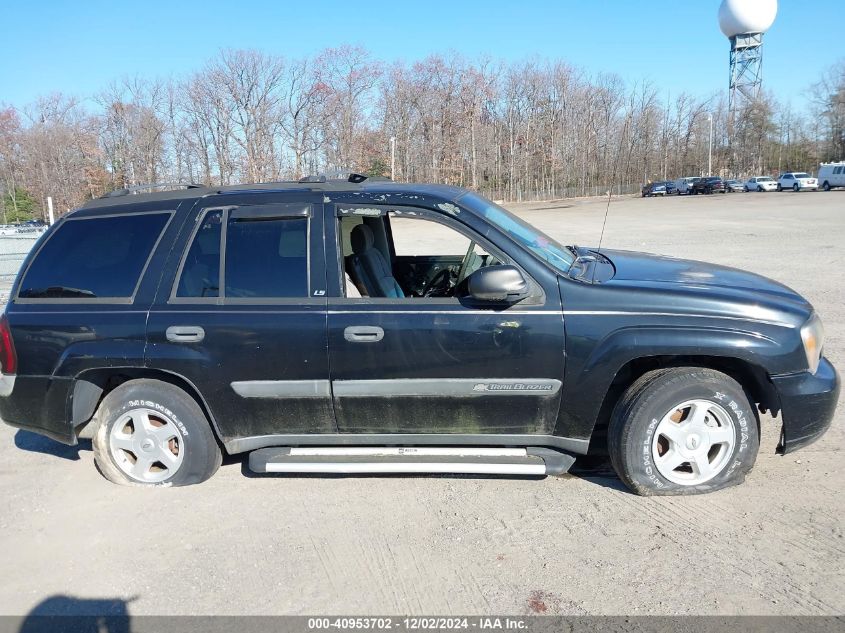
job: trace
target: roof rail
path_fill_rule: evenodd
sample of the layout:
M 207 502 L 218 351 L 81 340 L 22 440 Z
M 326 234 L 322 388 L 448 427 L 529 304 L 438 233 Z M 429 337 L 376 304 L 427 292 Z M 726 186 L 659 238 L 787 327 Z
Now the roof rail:
M 183 187 L 187 189 L 202 188 L 205 186 L 194 183 L 152 183 L 150 184 L 141 184 L 126 188 L 116 189 L 101 196 L 101 198 L 122 197 L 140 191 L 162 188 L 172 188 Z
M 324 173 L 314 175 L 310 175 L 303 177 L 298 180 L 299 183 L 325 183 L 331 181 L 343 181 L 358 184 L 370 179 L 377 180 L 385 180 L 381 177 L 372 177 L 366 174 L 349 171 L 339 170 L 328 175 Z

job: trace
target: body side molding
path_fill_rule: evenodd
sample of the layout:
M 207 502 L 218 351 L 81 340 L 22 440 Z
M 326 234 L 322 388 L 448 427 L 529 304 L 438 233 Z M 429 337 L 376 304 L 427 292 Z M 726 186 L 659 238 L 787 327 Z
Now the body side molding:
M 332 380 L 332 389 L 336 397 L 373 397 L 412 396 L 455 397 L 532 395 L 551 396 L 557 394 L 561 387 L 561 381 L 556 379 L 538 378 L 515 379 L 511 378 L 492 378 L 442 379 L 399 379 L 377 380 Z
M 232 388 L 239 396 L 246 398 L 327 398 L 331 396 L 330 380 L 290 380 L 286 381 L 256 380 L 254 381 L 238 381 L 230 383 Z

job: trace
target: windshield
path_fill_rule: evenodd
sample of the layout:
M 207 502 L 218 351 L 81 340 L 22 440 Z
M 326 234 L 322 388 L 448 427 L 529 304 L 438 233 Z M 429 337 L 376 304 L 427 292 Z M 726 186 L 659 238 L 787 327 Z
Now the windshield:
M 548 263 L 557 270 L 564 274 L 568 272 L 574 260 L 572 253 L 565 247 L 510 212 L 479 195 L 470 192 L 460 198 L 459 202 L 475 213 L 483 217 L 515 241 Z
M 800 173 L 794 173 L 794 177 L 797 178 L 809 178 L 809 176 L 808 174 L 803 172 L 798 172 Z
M 761 178 L 757 178 L 757 182 L 771 182 L 774 180 L 770 177 L 759 177 Z

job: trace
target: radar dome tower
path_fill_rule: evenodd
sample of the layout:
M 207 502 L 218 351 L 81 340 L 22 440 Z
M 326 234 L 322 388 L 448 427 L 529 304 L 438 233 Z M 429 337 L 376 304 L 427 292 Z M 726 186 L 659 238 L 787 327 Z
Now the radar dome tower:
M 730 63 L 729 106 L 730 119 L 733 123 L 737 111 L 743 101 L 754 102 L 759 98 L 762 81 L 762 53 L 763 35 L 773 24 L 777 11 L 777 0 L 723 0 L 719 8 L 718 17 L 720 29 L 731 42 Z

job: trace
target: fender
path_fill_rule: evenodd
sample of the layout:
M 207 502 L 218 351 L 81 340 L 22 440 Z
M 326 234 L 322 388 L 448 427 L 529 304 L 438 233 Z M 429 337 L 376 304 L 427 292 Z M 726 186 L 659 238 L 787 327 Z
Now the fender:
M 563 403 L 555 434 L 566 429 L 568 435 L 578 438 L 590 438 L 597 419 L 597 415 L 614 378 L 625 365 L 637 359 L 652 357 L 720 357 L 739 361 L 758 368 L 769 376 L 785 372 L 799 364 L 802 352 L 797 346 L 792 350 L 754 324 L 754 330 L 719 326 L 685 325 L 647 325 L 622 327 L 607 334 L 584 355 L 577 352 L 591 341 L 571 339 L 571 327 L 567 332 L 567 341 L 568 359 L 563 391 Z

